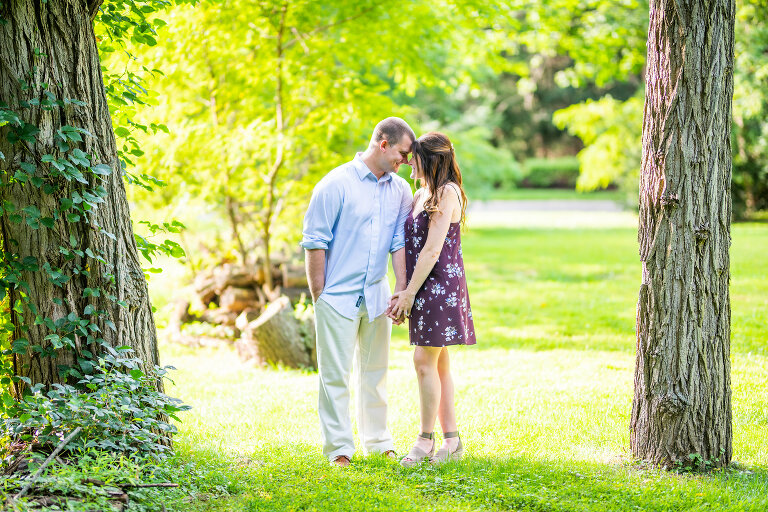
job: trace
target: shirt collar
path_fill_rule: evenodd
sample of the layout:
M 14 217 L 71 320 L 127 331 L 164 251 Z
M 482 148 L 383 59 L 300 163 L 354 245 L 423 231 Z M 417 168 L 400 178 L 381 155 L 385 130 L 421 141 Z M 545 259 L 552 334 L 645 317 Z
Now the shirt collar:
M 362 158 L 362 152 L 358 152 L 353 160 L 355 169 L 358 176 L 361 181 L 365 179 L 369 175 L 376 181 L 376 177 L 365 163 Z M 390 181 L 392 178 L 391 173 L 386 173 L 382 176 L 381 181 Z

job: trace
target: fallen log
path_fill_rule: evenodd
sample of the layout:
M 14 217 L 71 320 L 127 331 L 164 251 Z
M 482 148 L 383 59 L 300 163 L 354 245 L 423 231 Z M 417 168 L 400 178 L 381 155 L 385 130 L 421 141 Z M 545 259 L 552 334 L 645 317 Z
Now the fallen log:
M 282 286 L 285 288 L 308 288 L 308 283 L 305 268 L 303 264 L 295 264 L 285 263 L 280 266 L 282 275 Z
M 305 320 L 296 319 L 290 300 L 286 296 L 282 296 L 270 303 L 259 317 L 248 324 L 235 344 L 241 359 L 246 360 L 252 360 L 260 364 L 281 364 L 295 368 L 308 368 L 317 369 L 317 362 L 314 331 L 314 322 L 310 316 Z
M 228 286 L 221 293 L 219 305 L 221 309 L 237 313 L 239 314 L 246 309 L 254 307 L 259 307 L 259 301 L 255 289 L 251 288 L 244 288 L 232 286 Z

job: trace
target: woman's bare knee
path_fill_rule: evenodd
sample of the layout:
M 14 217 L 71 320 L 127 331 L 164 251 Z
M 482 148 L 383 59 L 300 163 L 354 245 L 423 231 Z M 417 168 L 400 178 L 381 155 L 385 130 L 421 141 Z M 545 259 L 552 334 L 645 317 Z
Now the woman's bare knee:
M 414 352 L 414 367 L 417 373 L 420 376 L 428 375 L 437 370 L 438 362 L 438 356 L 439 352 L 435 349 L 431 347 L 418 347 Z

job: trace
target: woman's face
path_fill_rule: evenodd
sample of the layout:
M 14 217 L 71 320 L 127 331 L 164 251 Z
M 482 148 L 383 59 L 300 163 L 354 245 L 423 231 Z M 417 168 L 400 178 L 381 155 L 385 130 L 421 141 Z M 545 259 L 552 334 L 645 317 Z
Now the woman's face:
M 424 177 L 422 169 L 420 163 L 420 161 L 415 153 L 413 153 L 408 163 L 412 168 L 412 171 L 410 177 L 412 179 L 423 179 Z

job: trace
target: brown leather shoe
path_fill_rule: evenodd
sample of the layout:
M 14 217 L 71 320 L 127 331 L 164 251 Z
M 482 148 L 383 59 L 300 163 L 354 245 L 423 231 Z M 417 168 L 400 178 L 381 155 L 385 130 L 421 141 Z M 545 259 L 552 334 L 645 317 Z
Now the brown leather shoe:
M 341 455 L 335 458 L 335 459 L 331 461 L 331 465 L 334 465 L 340 467 L 348 467 L 350 464 L 350 460 L 347 456 Z

